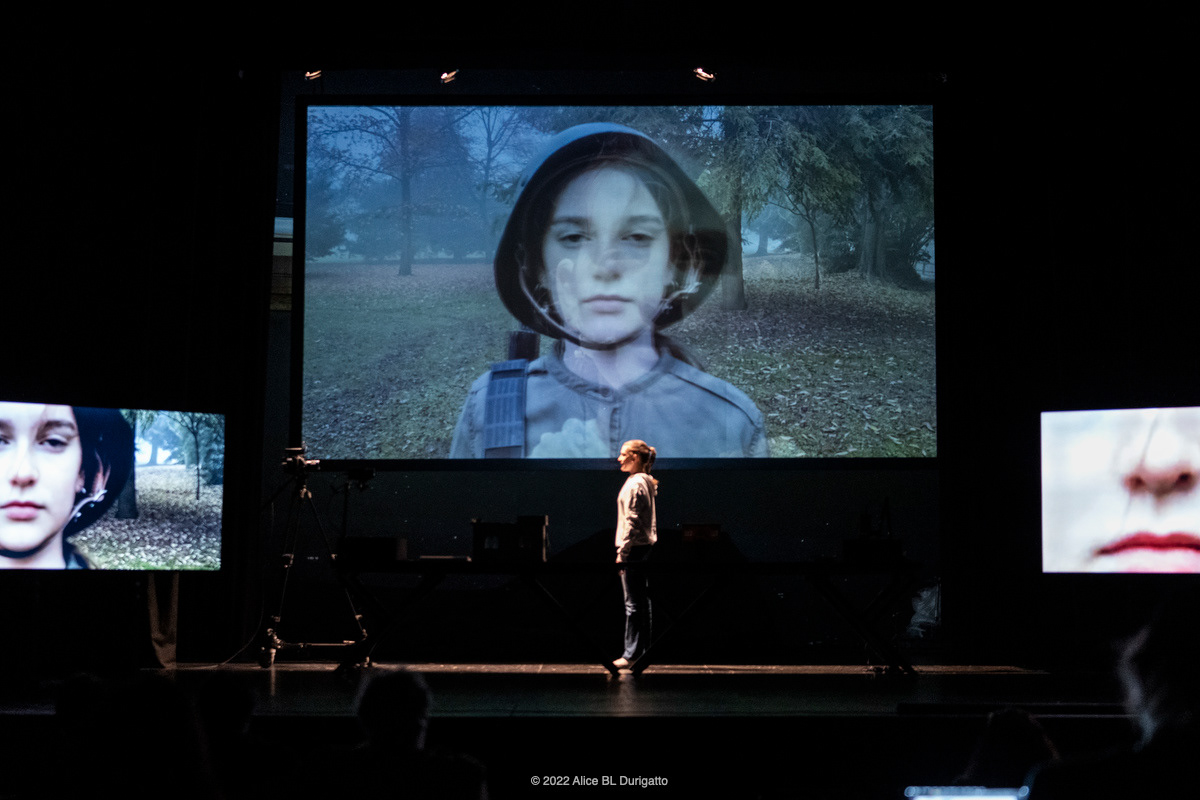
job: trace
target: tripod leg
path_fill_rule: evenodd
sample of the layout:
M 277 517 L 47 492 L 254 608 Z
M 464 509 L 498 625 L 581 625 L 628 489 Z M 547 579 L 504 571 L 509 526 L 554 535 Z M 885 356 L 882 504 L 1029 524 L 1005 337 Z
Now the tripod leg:
M 354 587 L 347 581 L 342 571 L 336 563 L 336 555 L 313 502 L 311 492 L 307 495 L 308 507 L 321 535 L 321 539 L 325 547 L 329 565 L 342 588 L 348 603 L 353 621 L 358 630 L 358 642 L 362 642 L 368 636 L 363 624 L 363 617 L 356 603 Z
M 300 508 L 304 497 L 312 499 L 305 482 L 300 480 L 289 506 L 283 537 L 283 546 L 280 555 L 281 576 L 279 600 L 275 614 L 269 618 L 259 656 L 259 664 L 264 668 L 272 666 L 277 652 L 286 645 L 277 633 L 282 619 L 291 569 L 294 563 L 296 545 L 298 541 Z M 293 478 L 293 483 L 299 479 Z

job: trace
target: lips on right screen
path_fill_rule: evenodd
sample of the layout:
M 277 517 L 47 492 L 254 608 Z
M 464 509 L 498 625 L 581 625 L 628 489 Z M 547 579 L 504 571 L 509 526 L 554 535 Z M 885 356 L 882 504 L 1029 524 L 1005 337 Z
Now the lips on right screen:
M 1097 550 L 1095 555 L 1116 557 L 1121 567 L 1116 571 L 1127 572 L 1194 573 L 1200 572 L 1200 536 L 1191 533 L 1177 532 L 1162 535 L 1145 532 L 1138 532 L 1120 539 Z
M 1165 535 L 1157 535 L 1143 532 L 1139 532 L 1105 546 L 1097 551 L 1097 555 L 1112 555 L 1129 550 L 1138 549 L 1163 550 L 1183 549 L 1194 550 L 1200 552 L 1200 538 L 1192 534 L 1178 532 Z

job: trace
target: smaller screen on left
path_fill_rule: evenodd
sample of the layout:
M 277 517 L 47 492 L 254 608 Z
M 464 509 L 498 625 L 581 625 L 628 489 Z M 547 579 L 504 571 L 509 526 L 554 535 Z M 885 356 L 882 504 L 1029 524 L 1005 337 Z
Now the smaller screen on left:
M 199 570 L 220 569 L 225 438 L 224 417 L 219 414 L 174 410 L 117 409 L 0 400 L 0 569 Z

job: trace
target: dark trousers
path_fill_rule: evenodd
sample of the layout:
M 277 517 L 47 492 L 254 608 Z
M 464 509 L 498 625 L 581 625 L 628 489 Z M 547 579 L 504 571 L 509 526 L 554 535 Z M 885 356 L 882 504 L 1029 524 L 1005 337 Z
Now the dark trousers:
M 645 572 L 635 569 L 626 569 L 621 571 L 621 582 L 624 595 L 626 618 L 623 657 L 633 662 L 641 657 L 650 644 L 652 632 L 652 622 L 651 601 L 648 583 Z M 633 562 L 645 561 L 651 550 L 650 544 L 632 547 L 627 561 Z

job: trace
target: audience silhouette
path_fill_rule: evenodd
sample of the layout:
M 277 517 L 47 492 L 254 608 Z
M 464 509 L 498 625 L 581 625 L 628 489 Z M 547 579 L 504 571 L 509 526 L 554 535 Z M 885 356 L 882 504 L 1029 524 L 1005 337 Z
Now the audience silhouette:
M 63 682 L 59 690 L 55 714 L 56 746 L 42 749 L 42 762 L 28 767 L 28 780 L 10 781 L 0 797 L 72 797 L 113 795 L 123 798 L 171 797 L 221 800 L 274 794 L 336 796 L 352 787 L 356 795 L 487 800 L 486 768 L 472 757 L 426 748 L 432 696 L 422 675 L 407 670 L 374 668 L 362 677 L 354 711 L 361 732 L 356 743 L 321 740 L 303 743 L 293 731 L 278 741 L 251 734 L 255 698 L 243 679 L 217 672 L 188 693 L 167 675 L 145 672 L 116 680 L 81 674 Z
M 1135 745 L 1085 757 L 1052 762 L 1034 769 L 1028 781 L 1030 800 L 1178 797 L 1190 786 L 1193 792 L 1198 782 L 1192 761 L 1200 751 L 1200 723 L 1200 684 L 1195 673 L 1200 660 L 1200 637 L 1196 636 L 1199 605 L 1193 594 L 1177 594 L 1161 606 L 1148 624 L 1127 641 L 1120 656 L 1117 672 L 1124 689 L 1126 710 L 1133 717 L 1139 735 Z
M 70 753 L 68 764 L 51 765 L 41 796 L 85 797 L 90 796 L 112 796 L 124 798 L 223 798 L 209 760 L 207 743 L 192 698 L 167 677 L 152 673 L 140 673 L 128 678 L 103 680 L 85 674 L 67 681 L 61 689 L 55 710 L 62 753 Z
M 418 673 L 403 669 L 374 669 L 364 677 L 359 694 L 356 711 L 365 739 L 351 754 L 351 766 L 362 788 L 417 798 L 477 799 L 488 797 L 484 765 L 468 756 L 430 750 L 425 747 L 431 704 L 431 694 L 423 677 Z
M 1010 707 L 988 714 L 984 732 L 977 741 L 966 767 L 956 781 L 960 786 L 1016 787 L 1023 785 L 1025 777 L 1033 767 L 1042 763 L 1058 759 L 1057 749 L 1035 717 L 1022 709 Z

